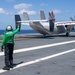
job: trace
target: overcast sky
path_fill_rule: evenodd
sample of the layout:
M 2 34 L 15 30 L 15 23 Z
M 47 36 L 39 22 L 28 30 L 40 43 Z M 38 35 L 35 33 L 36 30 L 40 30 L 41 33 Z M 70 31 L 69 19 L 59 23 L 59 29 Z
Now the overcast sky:
M 49 11 L 53 11 L 55 15 L 56 21 L 69 21 L 71 16 L 72 17 L 74 18 L 75 12 L 75 0 L 0 0 L 0 29 L 5 29 L 7 25 L 12 25 L 13 28 L 15 28 L 15 24 L 14 17 L 15 14 L 19 14 L 21 17 L 23 21 L 23 13 L 24 11 L 28 12 L 30 19 L 40 19 L 39 15 L 39 11 L 42 10 L 44 10 L 47 20 L 48 18 L 48 13 Z M 22 29 L 30 29 L 30 27 L 28 26 L 22 26 Z

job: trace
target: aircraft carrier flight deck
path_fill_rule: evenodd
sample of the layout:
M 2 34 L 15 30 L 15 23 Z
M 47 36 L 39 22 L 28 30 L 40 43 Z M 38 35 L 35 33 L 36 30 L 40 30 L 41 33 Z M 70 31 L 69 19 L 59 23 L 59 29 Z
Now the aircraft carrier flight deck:
M 1 52 L 0 50 L 0 75 L 75 75 L 75 33 L 73 33 L 71 34 L 70 32 L 70 36 L 66 37 L 65 34 L 51 36 L 47 36 L 45 37 L 39 34 L 34 34 L 36 35 L 31 34 L 29 35 L 25 35 L 19 36 L 15 38 L 14 54 L 14 64 L 15 64 L 13 68 L 14 69 L 8 70 L 10 71 L 2 70 L 2 69 L 4 66 L 4 52 Z M 1 41 L 0 44 L 1 46 Z

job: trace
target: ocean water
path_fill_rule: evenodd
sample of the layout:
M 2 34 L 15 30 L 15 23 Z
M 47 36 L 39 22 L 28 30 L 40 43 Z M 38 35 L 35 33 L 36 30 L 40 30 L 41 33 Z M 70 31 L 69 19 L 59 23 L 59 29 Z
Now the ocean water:
M 32 30 L 22 30 L 16 34 L 25 34 L 36 33 L 36 31 Z M 6 30 L 0 30 L 0 35 L 6 32 Z
M 32 30 L 22 30 L 16 34 L 26 34 L 37 33 L 36 31 Z M 6 30 L 0 30 L 0 35 L 6 32 Z M 71 30 L 71 32 L 75 32 L 75 30 Z

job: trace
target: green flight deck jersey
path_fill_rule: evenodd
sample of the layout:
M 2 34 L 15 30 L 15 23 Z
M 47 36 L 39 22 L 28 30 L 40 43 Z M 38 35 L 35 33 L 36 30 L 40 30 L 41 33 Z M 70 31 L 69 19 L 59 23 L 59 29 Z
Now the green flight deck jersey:
M 18 31 L 19 33 L 19 26 L 16 30 L 12 31 L 8 31 L 5 33 L 4 34 L 2 41 L 2 45 L 0 46 L 5 46 L 9 43 L 12 44 L 14 44 L 14 36 Z

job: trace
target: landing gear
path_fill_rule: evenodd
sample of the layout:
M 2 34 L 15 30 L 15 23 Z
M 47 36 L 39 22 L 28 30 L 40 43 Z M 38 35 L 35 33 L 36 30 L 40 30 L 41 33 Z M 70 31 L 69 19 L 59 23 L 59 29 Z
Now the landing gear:
M 69 36 L 69 33 L 66 33 L 66 36 Z
M 46 37 L 46 34 L 43 34 L 44 37 Z
M 69 36 L 70 31 L 70 27 L 66 25 L 65 24 L 66 30 L 66 36 Z

